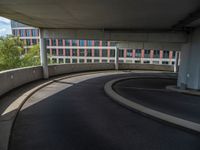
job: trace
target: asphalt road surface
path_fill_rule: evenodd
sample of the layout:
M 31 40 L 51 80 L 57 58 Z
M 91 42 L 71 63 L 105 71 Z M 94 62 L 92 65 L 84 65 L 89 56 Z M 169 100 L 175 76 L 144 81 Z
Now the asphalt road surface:
M 133 73 L 119 75 L 108 73 L 98 73 L 100 74 L 87 75 L 59 81 L 42 89 L 35 94 L 25 103 L 16 120 L 11 137 L 9 149 L 12 150 L 200 150 L 200 136 L 151 119 L 144 116 L 136 112 L 127 109 L 111 100 L 104 92 L 104 84 L 110 80 L 120 77 L 135 76 Z

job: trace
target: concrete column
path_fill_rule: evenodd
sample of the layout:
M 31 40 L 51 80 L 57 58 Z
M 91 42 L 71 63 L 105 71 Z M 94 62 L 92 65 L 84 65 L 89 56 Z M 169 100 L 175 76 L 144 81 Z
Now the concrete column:
M 174 68 L 174 72 L 178 72 L 179 70 L 179 62 L 180 54 L 177 50 L 176 52 L 175 59 Z
M 115 70 L 118 70 L 119 68 L 119 50 L 116 46 L 115 51 Z
M 43 68 L 43 77 L 44 79 L 48 79 L 49 78 L 48 65 L 47 50 L 46 49 L 45 40 L 43 36 L 43 31 L 44 30 L 40 29 L 40 56 L 41 64 Z
M 178 87 L 182 88 L 183 89 L 187 88 L 192 89 L 199 90 L 200 88 L 200 28 L 197 28 L 191 33 L 189 42 L 187 44 L 183 44 L 182 46 L 181 53 L 181 59 L 179 71 L 178 80 Z

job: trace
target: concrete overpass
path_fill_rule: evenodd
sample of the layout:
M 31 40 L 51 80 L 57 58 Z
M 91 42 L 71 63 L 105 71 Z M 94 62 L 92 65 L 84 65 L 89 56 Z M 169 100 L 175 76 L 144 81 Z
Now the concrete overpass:
M 118 47 L 147 48 L 157 48 L 166 49 L 171 48 L 182 51 L 181 65 L 179 74 L 178 85 L 180 87 L 187 87 L 193 89 L 200 89 L 200 63 L 198 60 L 200 52 L 198 49 L 200 48 L 200 28 L 197 27 L 200 25 L 200 2 L 197 0 L 178 0 L 174 1 L 146 0 L 124 0 L 126 1 L 116 0 L 103 1 L 95 0 L 87 0 L 83 1 L 77 0 L 56 0 L 58 1 L 50 0 L 8 0 L 0 0 L 0 15 L 41 29 L 41 49 L 42 63 L 44 70 L 44 77 L 48 79 L 47 59 L 46 52 L 44 48 L 44 38 L 54 38 L 56 37 L 74 39 L 96 39 L 120 41 L 124 41 L 126 43 L 120 43 Z

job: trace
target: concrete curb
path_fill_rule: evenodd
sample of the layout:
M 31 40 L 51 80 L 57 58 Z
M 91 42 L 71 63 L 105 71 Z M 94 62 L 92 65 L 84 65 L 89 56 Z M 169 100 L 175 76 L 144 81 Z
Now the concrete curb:
M 112 86 L 117 82 L 124 80 L 138 78 L 136 77 L 129 78 L 131 77 L 127 78 L 121 78 L 113 80 L 110 81 L 106 83 L 104 87 L 105 93 L 115 101 L 122 105 L 134 110 L 138 111 L 144 114 L 148 115 L 152 117 L 166 122 L 180 127 L 194 131 L 199 133 L 200 131 L 200 124 L 186 120 L 170 115 L 157 111 L 142 105 L 129 100 L 121 96 L 113 90 Z M 140 76 L 139 78 L 141 78 Z
M 167 86 L 166 89 L 169 90 L 182 93 L 185 94 L 191 95 L 200 96 L 200 91 L 188 90 L 183 90 L 176 87 L 177 86 L 169 85 L 171 86 Z

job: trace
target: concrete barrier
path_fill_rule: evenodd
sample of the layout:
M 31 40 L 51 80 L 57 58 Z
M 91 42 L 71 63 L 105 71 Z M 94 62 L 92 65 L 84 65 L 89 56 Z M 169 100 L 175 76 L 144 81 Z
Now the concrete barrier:
M 38 80 L 43 78 L 42 72 L 42 68 L 43 67 L 40 66 L 36 67 L 31 67 L 16 69 L 0 72 L 0 96 L 15 88 L 24 84 Z M 112 70 L 116 69 L 115 68 L 115 64 L 113 63 L 87 63 L 85 64 L 69 64 L 53 65 L 49 65 L 49 75 L 50 77 L 63 74 L 74 73 L 90 71 Z M 173 71 L 173 66 L 166 65 L 162 65 L 142 64 L 119 64 L 119 69 L 122 70 L 152 70 L 169 71 Z
M 171 65 L 164 65 L 148 64 L 139 64 L 123 63 L 119 63 L 119 69 L 122 70 L 147 70 L 162 71 L 167 71 L 172 72 L 174 71 L 174 67 Z
M 54 65 L 50 65 L 49 68 L 49 76 L 54 76 L 64 74 L 71 73 L 84 72 L 89 71 L 93 71 L 110 70 L 114 70 L 115 66 L 113 63 L 88 63 L 84 64 L 68 64 Z
M 0 72 L 0 96 L 13 89 L 24 84 L 37 80 L 41 79 L 43 75 L 42 74 L 42 67 L 38 66 L 40 67 L 34 67 L 24 68 L 16 69 Z

